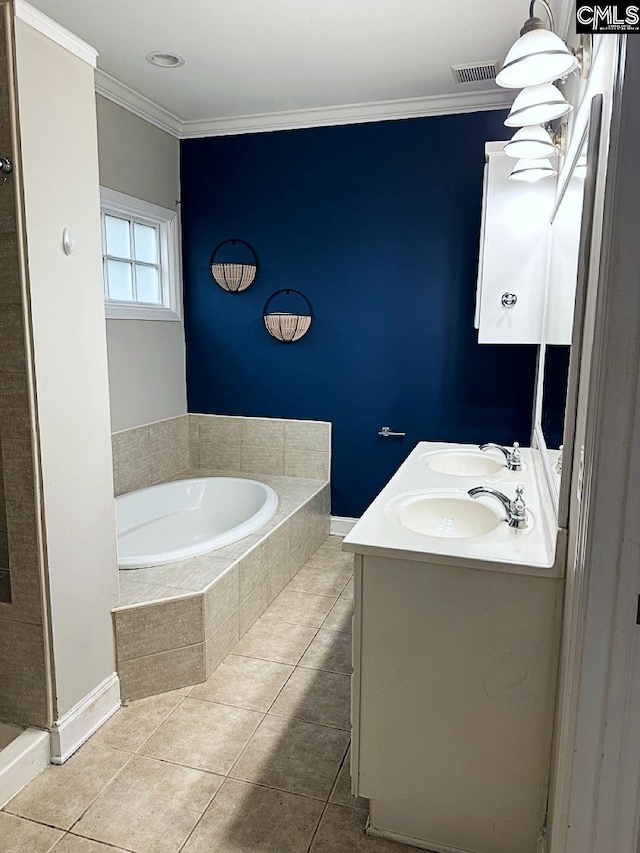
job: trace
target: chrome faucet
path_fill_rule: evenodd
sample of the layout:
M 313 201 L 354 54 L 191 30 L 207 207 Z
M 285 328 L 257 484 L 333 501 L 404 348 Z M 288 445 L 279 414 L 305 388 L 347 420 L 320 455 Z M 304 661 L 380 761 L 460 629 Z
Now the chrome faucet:
M 515 499 L 511 499 L 501 492 L 491 488 L 482 486 L 476 487 L 468 491 L 470 497 L 475 498 L 483 495 L 487 495 L 495 498 L 501 502 L 505 510 L 509 527 L 517 529 L 525 529 L 528 525 L 528 520 L 525 503 L 523 497 L 523 486 L 519 484 L 516 488 L 516 495 Z
M 506 456 L 507 467 L 509 471 L 522 471 L 522 461 L 521 457 L 520 446 L 518 442 L 514 442 L 513 447 L 509 448 L 495 443 L 487 443 L 480 446 L 480 450 L 484 451 L 487 450 L 492 449 L 501 451 Z

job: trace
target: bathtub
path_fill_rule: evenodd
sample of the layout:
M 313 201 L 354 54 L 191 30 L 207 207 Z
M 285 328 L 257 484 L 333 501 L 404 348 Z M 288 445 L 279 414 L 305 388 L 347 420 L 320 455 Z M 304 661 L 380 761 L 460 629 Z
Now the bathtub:
M 146 488 L 116 497 L 116 510 L 119 569 L 132 569 L 164 565 L 204 554 L 235 542 L 259 530 L 275 515 L 278 507 L 277 493 L 266 484 L 248 479 L 224 477 L 204 477 L 175 481 Z

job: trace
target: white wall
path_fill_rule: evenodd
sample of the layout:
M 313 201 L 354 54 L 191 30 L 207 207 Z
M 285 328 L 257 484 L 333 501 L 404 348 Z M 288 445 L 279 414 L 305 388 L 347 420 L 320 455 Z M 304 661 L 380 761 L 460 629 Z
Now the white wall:
M 111 610 L 117 601 L 118 582 L 109 413 L 106 342 L 101 267 L 98 172 L 93 67 L 22 22 L 16 21 L 16 47 L 30 302 L 32 327 L 43 508 L 53 651 L 55 717 L 59 719 L 115 672 Z M 77 243 L 76 251 L 67 257 L 61 248 L 62 231 L 67 226 Z
M 121 320 L 107 320 L 107 337 L 112 430 L 116 431 L 187 412 L 186 399 L 184 329 L 182 322 Z M 104 186 L 170 209 L 175 209 L 179 194 L 179 140 L 101 96 L 97 96 L 98 143 L 100 183 Z

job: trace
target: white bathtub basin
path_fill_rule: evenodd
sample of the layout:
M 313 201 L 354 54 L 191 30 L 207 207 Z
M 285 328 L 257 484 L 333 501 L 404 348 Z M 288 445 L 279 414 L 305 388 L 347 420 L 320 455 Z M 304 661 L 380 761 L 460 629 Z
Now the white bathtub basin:
M 223 477 L 207 477 L 165 483 L 120 496 L 116 500 L 116 511 L 118 542 L 118 559 L 120 570 L 163 565 L 198 556 L 233 543 L 259 530 L 275 515 L 278 507 L 277 493 L 266 484 L 251 480 Z

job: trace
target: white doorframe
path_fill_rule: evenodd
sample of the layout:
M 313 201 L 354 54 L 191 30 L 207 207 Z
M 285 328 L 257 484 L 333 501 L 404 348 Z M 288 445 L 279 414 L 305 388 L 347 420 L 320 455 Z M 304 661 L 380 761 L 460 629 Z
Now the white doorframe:
M 604 227 L 588 384 L 580 387 L 585 416 L 583 472 L 577 464 L 572 489 L 575 508 L 569 526 L 575 525 L 569 571 L 577 579 L 566 607 L 577 613 L 560 698 L 560 710 L 551 811 L 552 819 L 548 853 L 636 853 L 640 796 L 640 628 L 636 624 L 640 578 L 640 109 L 640 37 L 624 39 L 620 71 L 625 83 L 615 92 L 611 144 L 604 203 Z

